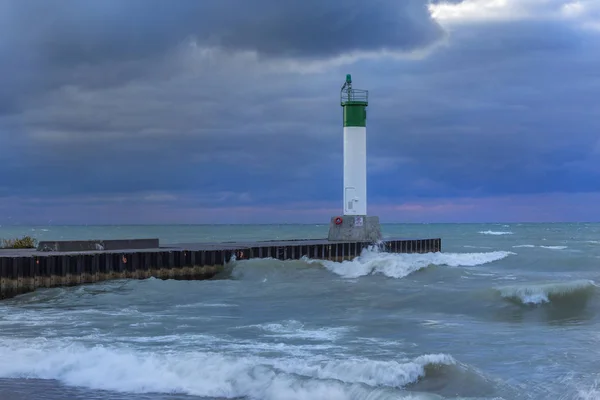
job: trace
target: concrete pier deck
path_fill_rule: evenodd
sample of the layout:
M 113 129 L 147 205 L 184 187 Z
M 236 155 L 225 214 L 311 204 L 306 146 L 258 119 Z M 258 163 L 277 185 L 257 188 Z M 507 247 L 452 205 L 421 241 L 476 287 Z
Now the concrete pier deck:
M 248 242 L 185 243 L 159 247 L 158 239 L 140 239 L 136 240 L 40 242 L 37 249 L 0 249 L 0 300 L 43 288 L 78 285 L 116 279 L 144 279 L 149 278 L 195 280 L 210 279 L 224 269 L 225 265 L 235 260 L 246 260 L 260 258 L 270 258 L 282 260 L 297 260 L 305 257 L 339 262 L 354 259 L 366 248 L 375 245 L 371 242 L 344 242 L 319 239 Z M 398 239 L 385 239 L 376 245 L 380 250 L 393 253 L 428 253 L 441 251 L 441 239 Z M 94 250 L 99 242 L 110 243 L 110 249 Z M 138 245 L 145 243 L 151 248 L 126 248 L 131 243 Z M 57 249 L 68 249 L 71 251 L 57 251 Z

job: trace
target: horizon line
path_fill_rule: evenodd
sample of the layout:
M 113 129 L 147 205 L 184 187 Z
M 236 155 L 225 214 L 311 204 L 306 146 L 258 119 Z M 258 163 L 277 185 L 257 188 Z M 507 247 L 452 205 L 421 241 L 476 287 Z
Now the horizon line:
M 50 226 L 67 227 L 111 227 L 124 226 L 149 227 L 154 226 L 158 227 L 163 226 L 279 226 L 328 226 L 330 223 L 300 223 L 283 222 L 279 223 L 134 223 L 112 224 L 95 224 L 91 223 L 69 224 L 63 224 L 59 223 L 53 224 L 36 224 L 14 223 L 4 224 L 0 223 L 0 228 L 7 227 L 46 227 Z M 600 221 L 574 221 L 547 221 L 543 222 L 525 221 L 514 221 L 510 222 L 502 221 L 474 222 L 381 222 L 380 225 L 478 225 L 501 224 L 527 224 L 531 225 L 535 224 L 539 225 L 544 224 L 595 224 L 600 223 Z

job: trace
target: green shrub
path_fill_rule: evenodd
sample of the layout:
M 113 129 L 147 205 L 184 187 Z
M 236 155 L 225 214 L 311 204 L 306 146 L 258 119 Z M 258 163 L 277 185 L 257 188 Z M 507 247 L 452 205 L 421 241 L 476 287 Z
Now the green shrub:
M 37 240 L 29 236 L 23 236 L 25 237 L 14 239 L 3 239 L 1 247 L 6 248 L 14 249 L 18 249 L 37 248 Z

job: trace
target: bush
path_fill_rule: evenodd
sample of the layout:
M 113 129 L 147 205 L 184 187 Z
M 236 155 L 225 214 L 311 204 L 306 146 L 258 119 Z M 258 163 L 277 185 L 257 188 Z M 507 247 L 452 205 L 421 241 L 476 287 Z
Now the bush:
M 20 249 L 37 248 L 37 241 L 29 236 L 23 236 L 25 237 L 14 239 L 2 240 L 2 246 L 0 246 L 4 248 L 15 249 Z

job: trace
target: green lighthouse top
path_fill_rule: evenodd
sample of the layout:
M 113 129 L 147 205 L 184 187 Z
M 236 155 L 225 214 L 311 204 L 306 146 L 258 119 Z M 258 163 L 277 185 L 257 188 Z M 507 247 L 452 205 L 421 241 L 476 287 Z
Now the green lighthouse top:
M 346 74 L 346 80 L 341 90 L 341 106 L 353 105 L 368 106 L 368 90 L 352 89 L 352 81 L 351 74 Z
M 344 127 L 366 127 L 367 114 L 366 109 L 368 105 L 368 91 L 366 90 L 353 89 L 351 75 L 347 73 L 346 80 L 341 90 L 341 105 L 343 108 L 343 121 Z

